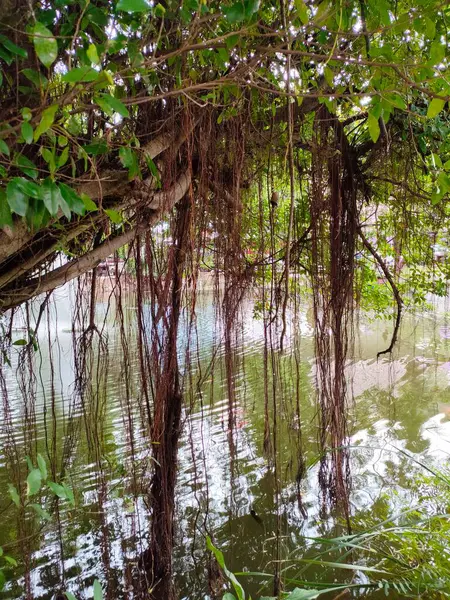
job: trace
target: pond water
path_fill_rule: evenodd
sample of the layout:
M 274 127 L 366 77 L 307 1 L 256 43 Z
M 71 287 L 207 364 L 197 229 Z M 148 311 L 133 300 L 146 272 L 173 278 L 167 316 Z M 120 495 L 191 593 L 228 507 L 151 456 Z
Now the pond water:
M 108 350 L 106 390 L 95 392 L 88 405 L 80 401 L 73 387 L 74 375 L 70 304 L 67 291 L 58 291 L 49 321 L 41 323 L 34 381 L 23 381 L 17 368 L 20 347 L 14 348 L 11 368 L 5 367 L 8 396 L 2 403 L 0 438 L 0 546 L 18 561 L 2 597 L 48 599 L 63 586 L 79 599 L 91 597 L 94 578 L 103 582 L 109 598 L 133 598 L 132 571 L 144 549 L 148 546 L 149 516 L 145 493 L 151 477 L 151 445 L 145 431 L 136 352 L 126 353 L 115 323 L 114 303 L 97 302 L 97 318 L 104 316 Z M 230 432 L 228 392 L 222 334 L 210 296 L 204 295 L 197 306 L 196 339 L 197 353 L 192 359 L 183 418 L 183 433 L 178 454 L 175 525 L 174 576 L 179 597 L 188 600 L 208 598 L 206 536 L 210 533 L 232 571 L 273 572 L 278 524 L 280 560 L 302 557 L 310 537 L 334 535 L 342 530 L 342 517 L 321 511 L 317 461 L 317 416 L 314 376 L 312 313 L 306 302 L 291 324 L 291 349 L 277 358 L 283 384 L 277 388 L 278 423 L 277 454 L 279 490 L 275 484 L 273 463 L 264 452 L 264 329 L 261 320 L 253 318 L 253 301 L 245 300 L 237 349 L 240 365 L 234 377 L 234 426 Z M 405 316 L 394 357 L 376 359 L 376 352 L 388 345 L 393 323 L 359 315 L 355 322 L 356 359 L 347 366 L 353 401 L 349 409 L 349 422 L 352 487 L 350 506 L 352 518 L 385 518 L 400 507 L 416 500 L 411 481 L 422 468 L 407 455 L 442 466 L 450 449 L 450 327 L 446 303 L 432 298 L 433 310 Z M 74 491 L 76 506 L 45 496 L 39 500 L 52 515 L 50 522 L 19 513 L 8 492 L 8 483 L 18 486 L 27 476 L 25 453 L 30 446 L 43 455 L 56 481 L 66 481 Z M 128 347 L 135 345 L 136 300 L 131 296 L 125 301 Z M 270 591 L 262 579 L 240 577 L 253 598 Z M 326 570 L 310 565 L 302 577 L 311 580 L 329 580 Z M 299 501 L 296 477 L 300 454 L 309 468 L 300 486 L 302 505 Z M 129 359 L 131 381 L 125 384 L 125 363 Z M 297 390 L 300 401 L 300 420 L 296 411 Z M 13 334 L 19 339 L 24 333 L 17 329 Z

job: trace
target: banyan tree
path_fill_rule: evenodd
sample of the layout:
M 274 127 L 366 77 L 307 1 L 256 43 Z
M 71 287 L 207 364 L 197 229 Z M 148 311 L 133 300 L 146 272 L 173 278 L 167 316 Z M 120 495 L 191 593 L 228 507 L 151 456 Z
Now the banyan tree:
M 345 511 L 350 481 L 346 442 L 350 395 L 344 367 L 353 347 L 353 324 L 358 306 L 378 302 L 392 317 L 392 335 L 378 355 L 390 355 L 395 345 L 408 290 L 436 286 L 411 269 L 407 281 L 398 279 L 402 264 L 432 263 L 429 234 L 445 228 L 450 184 L 448 45 L 449 6 L 436 0 L 322 0 L 269 1 L 161 0 L 99 0 L 47 1 L 0 0 L 0 307 L 2 329 L 2 393 L 6 407 L 12 323 L 19 313 L 29 322 L 19 369 L 32 372 L 37 330 L 51 303 L 53 290 L 77 279 L 74 322 L 75 394 L 101 396 L 106 374 L 103 363 L 108 347 L 94 309 L 100 263 L 113 256 L 118 282 L 131 278 L 137 301 L 137 335 L 130 342 L 118 307 L 117 327 L 123 329 L 124 377 L 131 377 L 126 363 L 132 342 L 139 356 L 139 400 L 154 459 L 150 476 L 138 485 L 144 489 L 152 513 L 150 544 L 140 556 L 146 592 L 158 599 L 175 597 L 170 578 L 178 440 L 183 427 L 182 410 L 190 402 L 183 377 L 190 352 L 178 346 L 181 325 L 190 333 L 195 320 L 199 268 L 206 264 L 217 280 L 216 302 L 230 374 L 240 361 L 233 351 L 239 333 L 240 303 L 248 291 L 261 295 L 260 309 L 267 329 L 264 451 L 276 472 L 278 353 L 291 352 L 291 320 L 303 285 L 311 290 L 315 332 L 318 443 L 323 452 L 319 477 L 324 497 Z M 385 279 L 384 296 L 369 298 L 366 286 L 375 272 Z M 387 240 L 393 240 L 394 261 L 385 260 Z M 440 265 L 440 283 L 446 287 L 447 265 Z M 232 407 L 233 379 L 227 377 L 228 395 Z M 36 454 L 31 436 L 25 454 Z M 298 479 L 300 485 L 304 466 L 299 458 Z M 230 430 L 236 419 L 230 408 Z

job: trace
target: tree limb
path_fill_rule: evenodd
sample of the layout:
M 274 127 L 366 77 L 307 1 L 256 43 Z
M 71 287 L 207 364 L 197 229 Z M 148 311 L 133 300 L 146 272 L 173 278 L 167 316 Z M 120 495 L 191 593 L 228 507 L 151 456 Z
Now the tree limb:
M 103 260 L 112 254 L 119 248 L 132 242 L 137 235 L 141 234 L 159 220 L 164 212 L 170 211 L 189 190 L 191 183 L 191 171 L 186 171 L 169 190 L 156 193 L 150 205 L 150 212 L 145 211 L 146 216 L 138 215 L 139 222 L 135 225 L 116 237 L 108 239 L 94 249 L 80 257 L 69 262 L 43 276 L 30 280 L 20 288 L 12 288 L 0 295 L 0 312 L 4 312 L 36 296 L 54 289 L 81 275 L 94 268 Z

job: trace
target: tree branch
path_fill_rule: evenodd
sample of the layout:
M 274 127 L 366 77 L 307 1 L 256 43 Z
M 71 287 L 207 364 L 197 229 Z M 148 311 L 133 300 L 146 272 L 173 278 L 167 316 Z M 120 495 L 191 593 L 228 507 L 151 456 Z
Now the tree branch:
M 191 171 L 186 171 L 169 190 L 154 194 L 150 207 L 151 211 L 145 219 L 138 215 L 139 223 L 116 237 L 106 240 L 96 248 L 80 257 L 69 262 L 43 276 L 36 277 L 20 288 L 12 288 L 0 295 L 0 312 L 4 312 L 36 296 L 54 289 L 62 285 L 96 267 L 101 261 L 112 254 L 119 248 L 132 242 L 136 236 L 141 234 L 159 220 L 164 212 L 170 211 L 189 190 L 191 183 Z

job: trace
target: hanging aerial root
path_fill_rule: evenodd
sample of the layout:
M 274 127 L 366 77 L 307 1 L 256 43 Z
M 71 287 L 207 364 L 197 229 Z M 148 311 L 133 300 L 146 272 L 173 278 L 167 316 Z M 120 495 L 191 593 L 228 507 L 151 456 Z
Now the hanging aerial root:
M 358 234 L 364 245 L 376 260 L 383 272 L 392 289 L 397 306 L 397 311 L 393 333 L 388 348 L 377 353 L 377 359 L 382 355 L 391 353 L 395 344 L 396 343 L 400 326 L 403 306 L 403 302 L 397 286 L 385 262 L 372 245 L 364 235 L 360 226 L 358 226 Z

